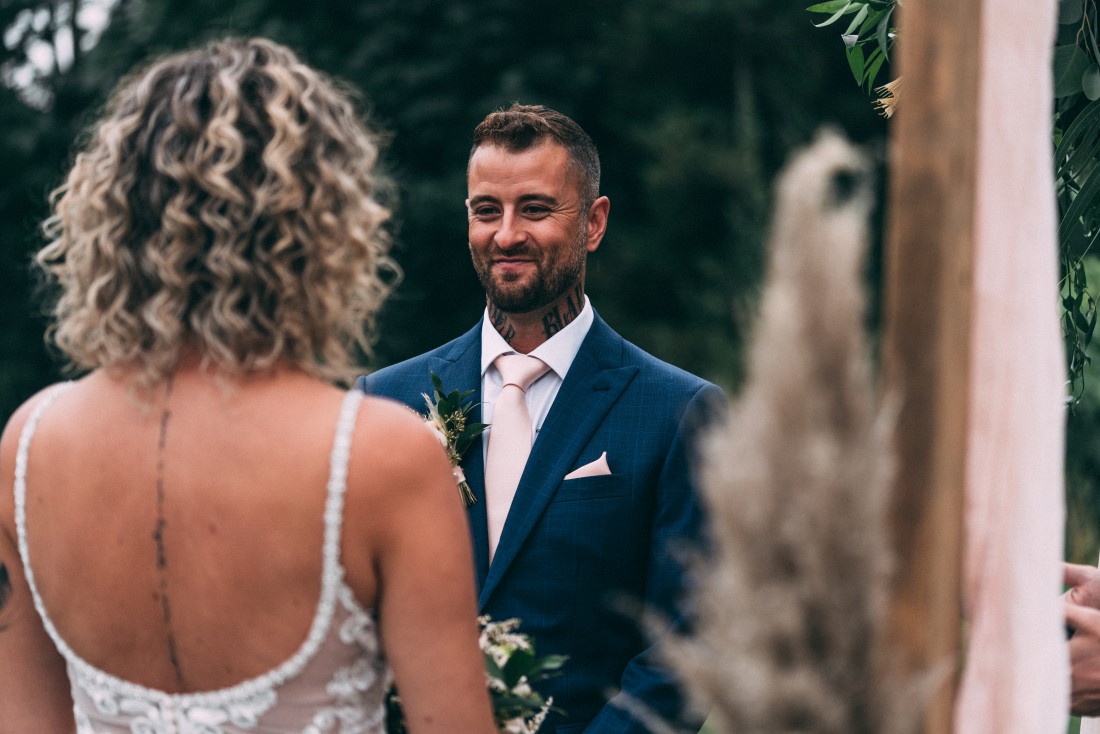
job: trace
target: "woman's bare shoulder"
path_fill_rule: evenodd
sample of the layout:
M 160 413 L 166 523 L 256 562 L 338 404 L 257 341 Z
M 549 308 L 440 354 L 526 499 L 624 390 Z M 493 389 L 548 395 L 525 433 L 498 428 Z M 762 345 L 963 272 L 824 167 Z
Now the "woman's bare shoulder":
M 43 388 L 29 398 L 9 417 L 0 436 L 0 525 L 7 531 L 12 525 L 14 514 L 14 503 L 13 492 L 16 458 L 19 441 L 27 422 L 34 411 L 58 385 L 54 384 Z
M 439 500 L 435 496 L 454 489 L 451 466 L 437 433 L 426 425 L 424 418 L 403 404 L 384 398 L 368 396 L 363 399 L 352 447 L 352 459 L 349 466 L 349 490 L 371 498 L 372 510 L 407 508 L 413 502 L 421 501 L 434 502 Z
M 361 407 L 354 443 L 354 449 L 359 457 L 369 457 L 376 471 L 404 473 L 435 469 L 446 462 L 446 456 L 437 434 L 425 423 L 425 419 L 406 406 L 390 399 L 371 396 L 365 396 Z
M 27 420 L 39 404 L 54 390 L 64 383 L 54 383 L 43 388 L 24 401 L 8 419 L 1 438 L 5 445 L 17 443 L 18 439 Z

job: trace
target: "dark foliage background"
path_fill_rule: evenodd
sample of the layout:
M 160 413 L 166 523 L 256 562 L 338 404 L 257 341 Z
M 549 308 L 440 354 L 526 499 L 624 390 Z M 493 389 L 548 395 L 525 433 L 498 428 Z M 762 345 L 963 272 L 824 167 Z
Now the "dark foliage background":
M 63 177 L 79 135 L 95 118 L 111 87 L 133 66 L 154 56 L 226 35 L 265 35 L 293 47 L 310 63 L 362 90 L 365 113 L 389 136 L 384 161 L 399 185 L 396 256 L 406 272 L 404 281 L 384 311 L 373 367 L 417 353 L 461 333 L 477 319 L 483 302 L 465 244 L 464 173 L 471 129 L 488 111 L 516 100 L 548 104 L 574 117 L 590 132 L 602 152 L 604 191 L 613 201 L 609 234 L 590 264 L 589 292 L 600 312 L 628 338 L 668 360 L 730 386 L 737 383 L 742 330 L 759 273 L 771 178 L 789 153 L 824 123 L 836 124 L 857 140 L 881 144 L 887 130 L 845 68 L 838 35 L 815 30 L 801 5 L 757 0 L 617 0 L 520 3 L 503 0 L 330 0 L 319 4 L 288 0 L 117 0 L 102 36 L 88 51 L 80 17 L 99 3 L 88 0 L 1 0 L 0 25 L 7 29 L 0 62 L 9 78 L 37 45 L 63 46 L 66 32 L 77 37 L 74 59 L 37 73 L 35 95 L 0 87 L 0 155 L 4 173 L 0 181 L 0 418 L 4 418 L 35 389 L 59 377 L 60 363 L 43 347 L 42 299 L 35 296 L 28 257 L 42 242 L 36 228 L 45 215 L 47 194 Z

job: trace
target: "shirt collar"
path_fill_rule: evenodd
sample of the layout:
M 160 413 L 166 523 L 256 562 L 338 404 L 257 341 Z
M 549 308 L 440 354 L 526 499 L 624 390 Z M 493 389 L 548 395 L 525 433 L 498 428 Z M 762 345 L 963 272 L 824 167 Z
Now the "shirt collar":
M 575 319 L 545 342 L 528 354 L 546 363 L 560 379 L 564 379 L 584 340 L 594 321 L 594 312 L 585 294 L 583 307 Z M 486 309 L 482 320 L 481 337 L 481 373 L 482 377 L 498 356 L 516 352 L 492 326 Z

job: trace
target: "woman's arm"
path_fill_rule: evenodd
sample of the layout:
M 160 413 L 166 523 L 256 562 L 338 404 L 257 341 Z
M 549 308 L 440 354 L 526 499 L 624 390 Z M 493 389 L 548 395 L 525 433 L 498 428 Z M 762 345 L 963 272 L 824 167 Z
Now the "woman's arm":
M 49 638 L 35 609 L 18 552 L 14 520 L 14 479 L 16 450 L 20 433 L 34 403 L 42 397 L 40 393 L 15 413 L 0 438 L 0 709 L 4 730 L 29 734 L 49 734 L 72 731 L 74 727 L 72 699 L 64 661 Z
M 412 412 L 386 401 L 369 398 L 357 430 L 348 490 L 369 486 L 365 493 L 372 500 L 361 505 L 377 578 L 377 596 L 383 646 L 396 680 L 410 734 L 445 732 L 495 733 L 482 656 L 478 643 L 473 565 L 467 521 L 449 463 L 437 439 Z

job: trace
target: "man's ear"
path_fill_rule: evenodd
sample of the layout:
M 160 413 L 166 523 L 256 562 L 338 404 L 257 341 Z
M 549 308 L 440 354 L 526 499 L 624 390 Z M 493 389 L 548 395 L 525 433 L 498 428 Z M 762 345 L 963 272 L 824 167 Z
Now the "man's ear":
M 609 197 L 601 196 L 594 201 L 587 212 L 586 231 L 587 236 L 586 251 L 591 254 L 597 250 L 604 236 L 607 227 L 610 205 Z

